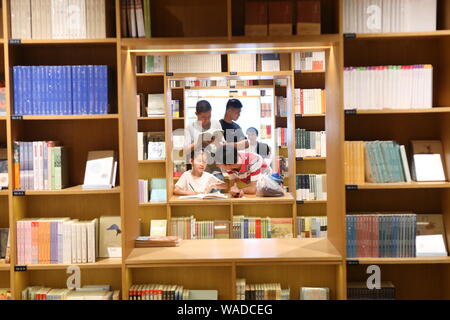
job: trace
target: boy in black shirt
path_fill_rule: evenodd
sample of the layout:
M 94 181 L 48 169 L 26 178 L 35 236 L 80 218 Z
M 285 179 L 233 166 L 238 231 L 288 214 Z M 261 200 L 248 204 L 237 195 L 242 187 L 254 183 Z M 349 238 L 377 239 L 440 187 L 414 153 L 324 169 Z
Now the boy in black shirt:
M 248 147 L 248 141 L 241 128 L 235 121 L 239 119 L 242 107 L 243 107 L 242 103 L 236 99 L 230 99 L 226 106 L 226 112 L 224 118 L 219 121 L 224 131 L 224 137 L 227 143 L 233 143 L 239 149 L 244 149 Z

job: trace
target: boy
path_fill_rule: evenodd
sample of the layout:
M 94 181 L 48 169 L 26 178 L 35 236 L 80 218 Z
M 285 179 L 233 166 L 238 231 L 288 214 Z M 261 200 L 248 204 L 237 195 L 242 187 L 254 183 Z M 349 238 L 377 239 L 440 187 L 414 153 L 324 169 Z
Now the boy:
M 220 180 L 213 175 L 205 171 L 207 164 L 207 155 L 201 151 L 191 152 L 191 158 L 192 170 L 187 171 L 183 173 L 183 174 L 175 185 L 174 192 L 175 195 L 190 195 L 210 193 L 212 189 L 224 189 L 228 186 L 224 182 Z
M 256 194 L 256 184 L 262 172 L 267 170 L 267 166 L 260 155 L 253 153 L 238 151 L 236 147 L 228 146 L 226 145 L 216 151 L 216 162 L 223 172 L 229 173 L 229 192 L 232 197 L 242 197 L 246 194 Z M 241 189 L 237 187 L 236 180 L 238 179 L 250 186 Z
M 230 99 L 227 103 L 224 118 L 220 120 L 220 124 L 224 132 L 226 142 L 235 146 L 240 150 L 248 148 L 249 144 L 240 126 L 235 122 L 239 119 L 243 106 L 241 102 L 237 99 Z

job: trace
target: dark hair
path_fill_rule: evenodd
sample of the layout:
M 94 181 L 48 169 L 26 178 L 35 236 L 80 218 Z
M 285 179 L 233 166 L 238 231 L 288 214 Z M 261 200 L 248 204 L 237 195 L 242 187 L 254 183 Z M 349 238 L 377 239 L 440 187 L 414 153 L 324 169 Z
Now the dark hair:
M 246 132 L 247 133 L 250 131 L 254 131 L 258 137 L 259 135 L 259 134 L 258 130 L 254 127 L 249 127 Z
M 196 107 L 196 112 L 199 113 L 211 112 L 212 108 L 209 102 L 205 100 L 201 100 L 197 102 Z
M 233 145 L 226 144 L 216 150 L 215 157 L 216 164 L 236 164 L 238 161 L 238 152 L 237 148 Z
M 201 148 L 197 148 L 193 150 L 192 150 L 190 154 L 190 159 L 192 160 L 196 159 L 194 158 L 200 155 L 205 153 L 203 149 Z
M 237 99 L 229 99 L 226 106 L 226 110 L 227 110 L 231 108 L 238 109 L 242 109 L 243 106 L 241 102 Z

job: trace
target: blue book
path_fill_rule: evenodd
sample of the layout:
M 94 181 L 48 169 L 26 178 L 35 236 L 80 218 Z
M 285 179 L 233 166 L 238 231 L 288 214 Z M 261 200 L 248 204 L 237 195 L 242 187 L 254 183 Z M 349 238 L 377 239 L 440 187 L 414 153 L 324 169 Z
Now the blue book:
M 58 256 L 57 237 L 57 222 L 55 221 L 51 221 L 50 224 L 50 264 L 54 264 L 58 263 Z
M 108 114 L 109 108 L 108 109 L 109 103 L 108 94 L 109 90 L 108 77 L 108 66 L 104 65 L 100 67 L 100 79 L 101 77 L 100 85 L 101 83 L 100 92 L 100 113 L 103 114 Z
M 95 95 L 96 91 L 95 84 L 95 77 L 94 70 L 95 66 L 91 65 L 90 64 L 87 68 L 88 89 L 88 102 L 87 113 L 85 114 L 94 114 L 95 112 Z
M 244 220 L 244 239 L 248 239 L 248 220 L 246 217 Z
M 53 73 L 54 71 L 52 66 L 46 66 L 46 72 L 47 92 L 47 108 L 44 110 L 44 114 L 51 114 L 55 110 L 54 101 L 54 92 Z
M 81 101 L 80 107 L 79 114 L 87 114 L 88 110 L 89 93 L 88 86 L 88 66 L 80 66 L 80 75 L 79 79 L 80 83 L 80 103 Z
M 24 87 L 23 91 L 24 97 L 24 110 L 26 115 L 31 115 L 32 113 L 32 67 L 28 66 L 24 67 L 23 66 L 24 78 Z
M 39 90 L 38 85 L 39 87 L 38 74 L 38 66 L 32 66 L 32 95 L 31 114 L 36 114 L 36 112 L 39 108 L 39 101 L 40 103 L 39 94 Z
M 65 66 L 65 70 L 66 88 L 67 92 L 66 93 L 66 106 L 65 115 L 69 115 L 73 114 L 72 107 L 72 94 L 73 96 L 72 87 L 72 71 L 71 66 Z
M 71 66 L 72 80 L 72 114 L 79 114 L 80 104 L 80 85 L 79 80 L 80 70 L 80 66 Z
M 100 75 L 100 70 L 98 65 L 94 65 L 96 66 L 93 66 L 93 77 L 92 79 L 93 83 L 92 87 L 93 91 L 93 97 L 91 114 L 99 114 L 100 98 L 100 80 L 101 82 Z
M 21 77 L 20 70 L 20 66 L 14 66 L 13 69 L 14 92 L 14 114 L 16 115 L 20 115 L 22 114 L 22 110 L 20 96 L 20 87 Z

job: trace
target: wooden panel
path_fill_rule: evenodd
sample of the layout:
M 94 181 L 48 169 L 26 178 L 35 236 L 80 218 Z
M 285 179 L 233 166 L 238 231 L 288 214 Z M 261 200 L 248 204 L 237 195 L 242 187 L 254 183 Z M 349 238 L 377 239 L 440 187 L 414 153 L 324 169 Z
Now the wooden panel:
M 8 197 L 6 196 L 0 196 L 0 228 L 9 228 L 9 210 Z
M 185 289 L 200 290 L 219 290 L 219 300 L 231 300 L 235 298 L 232 295 L 232 283 L 233 283 L 231 266 L 227 267 L 223 266 L 221 267 L 183 267 L 178 267 L 153 268 L 139 269 L 132 269 L 133 284 L 165 284 L 182 285 Z
M 350 212 L 387 211 L 407 211 L 419 214 L 420 213 L 441 213 L 442 211 L 441 199 L 446 199 L 445 194 L 446 190 L 422 189 L 398 190 L 367 190 L 347 191 L 347 211 Z
M 312 160 L 310 161 L 297 161 L 296 170 L 298 175 L 299 174 L 322 174 L 326 173 L 326 161 L 322 160 Z
M 118 153 L 118 122 L 116 118 L 109 120 L 73 120 L 58 120 L 50 122 L 46 121 L 15 121 L 13 124 L 17 133 L 16 137 L 16 141 L 50 141 L 48 140 L 60 141 L 68 151 L 69 184 L 70 186 L 83 184 L 86 162 L 89 151 L 104 150 L 114 150 Z M 119 171 L 117 181 L 120 181 Z
M 164 79 L 163 75 L 158 77 L 137 77 L 137 93 L 154 94 L 163 94 L 164 92 Z
M 446 0 L 438 0 L 437 3 L 438 7 L 437 8 L 437 29 L 440 30 L 446 30 L 450 29 L 450 1 Z
M 296 117 L 295 120 L 295 124 L 296 128 L 307 129 L 305 130 L 312 131 L 325 131 L 325 126 L 326 120 L 325 122 L 325 117 Z
M 288 204 L 280 205 L 262 205 L 252 204 L 240 205 L 234 204 L 234 216 L 241 215 L 253 217 L 263 217 L 284 218 L 292 218 L 292 205 Z
M 0 274 L 0 288 L 10 288 L 10 272 L 6 271 L 1 271 Z
M 326 216 L 327 214 L 327 207 L 326 203 L 322 203 L 318 204 L 307 204 L 297 205 L 297 216 Z
M 392 281 L 396 289 L 396 298 L 402 300 L 409 299 L 425 300 L 442 299 L 446 283 L 443 282 L 443 277 L 446 267 L 439 265 L 381 265 L 381 277 L 382 281 Z M 368 277 L 366 270 L 367 266 L 348 266 L 348 281 L 366 281 Z
M 188 2 L 181 0 L 156 0 L 151 2 L 151 10 L 152 32 L 152 37 L 207 37 L 222 36 L 226 37 L 228 32 L 227 21 L 227 0 L 192 0 Z
M 336 299 L 336 271 L 337 266 L 308 265 L 302 266 L 280 265 L 272 264 L 274 265 L 254 266 L 237 266 L 237 279 L 242 278 L 246 279 L 246 284 L 277 283 L 281 284 L 282 289 L 290 288 L 290 300 L 299 300 L 300 287 L 328 287 L 330 290 L 330 299 Z
M 165 120 L 163 119 L 142 118 L 141 118 L 140 118 L 138 122 L 138 131 L 141 132 L 164 132 L 165 130 Z
M 325 73 L 307 73 L 301 72 L 303 73 L 295 73 L 295 88 L 304 89 L 325 89 Z
M 126 262 L 129 265 L 164 263 L 211 263 L 228 262 L 232 261 L 237 262 L 276 262 L 341 262 L 341 256 L 327 239 L 217 239 L 213 240 L 183 240 L 179 247 L 167 248 L 152 248 L 134 249 L 128 258 Z
M 142 179 L 161 178 L 165 178 L 166 176 L 166 170 L 165 168 L 166 164 L 164 163 L 148 163 L 144 164 L 140 164 L 139 167 L 139 178 Z

